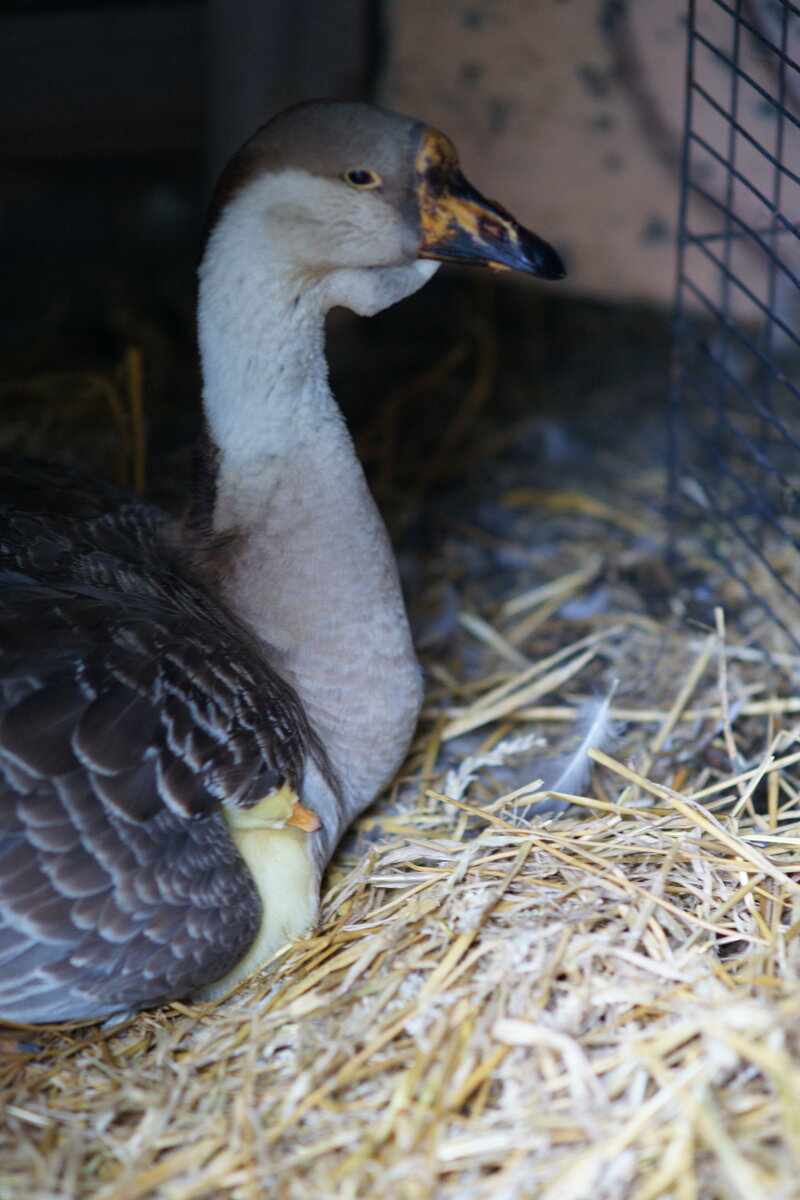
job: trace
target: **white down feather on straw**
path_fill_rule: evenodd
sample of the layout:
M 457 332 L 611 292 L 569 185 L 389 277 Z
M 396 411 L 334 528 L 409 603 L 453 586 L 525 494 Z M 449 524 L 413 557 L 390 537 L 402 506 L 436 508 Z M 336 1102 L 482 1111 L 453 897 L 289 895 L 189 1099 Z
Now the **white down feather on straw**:
M 616 680 L 605 697 L 581 702 L 575 728 L 576 745 L 556 757 L 535 760 L 526 767 L 528 782 L 509 796 L 509 800 L 520 800 L 535 789 L 538 799 L 534 804 L 515 808 L 515 816 L 524 819 L 535 813 L 563 811 L 570 803 L 547 793 L 579 795 L 588 782 L 592 763 L 590 750 L 608 750 L 619 737 L 619 724 L 612 719 L 611 706 L 618 685 Z M 444 783 L 444 793 L 455 800 L 462 800 L 482 768 L 509 768 L 511 759 L 526 755 L 547 744 L 539 734 L 529 733 L 504 739 L 489 751 L 465 757 L 456 769 L 449 770 Z M 535 766 L 535 776 L 531 775 L 530 766 Z M 514 772 L 518 775 L 520 767 L 514 766 Z

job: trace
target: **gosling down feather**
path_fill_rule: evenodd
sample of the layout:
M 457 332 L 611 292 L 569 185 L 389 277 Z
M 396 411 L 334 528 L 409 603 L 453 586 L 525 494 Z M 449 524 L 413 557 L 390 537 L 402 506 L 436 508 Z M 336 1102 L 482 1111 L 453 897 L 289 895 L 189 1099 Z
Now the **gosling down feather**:
M 200 272 L 198 317 L 205 427 L 193 499 L 184 522 L 174 522 L 131 493 L 60 468 L 5 461 L 0 475 L 0 1018 L 23 1022 L 97 1020 L 191 994 L 210 998 L 258 968 L 275 949 L 314 922 L 322 872 L 342 832 L 396 772 L 412 737 L 421 702 L 421 683 L 391 549 L 327 380 L 323 317 L 336 304 L 370 316 L 422 287 L 443 260 L 511 268 L 552 280 L 565 274 L 557 252 L 466 183 L 449 139 L 418 121 L 348 101 L 314 101 L 289 109 L 261 128 L 226 166 L 213 199 Z

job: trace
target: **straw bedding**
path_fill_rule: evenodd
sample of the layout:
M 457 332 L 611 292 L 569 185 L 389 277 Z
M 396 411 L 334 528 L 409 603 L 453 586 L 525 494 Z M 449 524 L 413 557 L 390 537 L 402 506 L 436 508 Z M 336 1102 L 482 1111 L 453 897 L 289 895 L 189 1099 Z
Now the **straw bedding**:
M 796 1197 L 800 1133 L 800 816 L 796 781 L 800 704 L 784 682 L 800 665 L 774 638 L 770 661 L 761 647 L 773 634 L 697 547 L 687 546 L 711 603 L 696 612 L 662 572 L 658 473 L 619 470 L 619 490 L 589 479 L 537 492 L 498 485 L 487 520 L 457 520 L 425 569 L 416 619 L 429 683 L 425 717 L 400 782 L 360 822 L 331 865 L 318 928 L 275 955 L 272 968 L 215 1007 L 183 1003 L 138 1017 L 122 1030 L 5 1031 L 0 1074 L 3 1200 L 73 1197 L 113 1200 L 309 1197 L 494 1200 L 785 1198 Z M 554 792 L 565 791 L 578 791 L 581 807 L 553 808 Z M 487 532 L 504 515 L 503 533 Z

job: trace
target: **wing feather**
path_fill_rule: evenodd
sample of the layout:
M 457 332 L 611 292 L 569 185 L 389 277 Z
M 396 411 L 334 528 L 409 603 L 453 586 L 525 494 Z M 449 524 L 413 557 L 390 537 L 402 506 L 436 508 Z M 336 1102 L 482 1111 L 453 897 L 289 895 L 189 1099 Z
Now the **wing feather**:
M 158 714 L 149 698 L 121 679 L 116 679 L 107 686 L 82 710 L 71 734 L 71 750 L 85 763 L 101 774 L 115 775 L 135 768 L 156 740 L 159 722 Z
M 219 804 L 252 804 L 286 781 L 299 791 L 307 757 L 321 755 L 297 698 L 261 655 L 247 631 L 181 572 L 166 520 L 152 508 L 107 484 L 89 491 L 73 472 L 0 463 L 0 1018 L 26 1021 L 95 1019 L 124 1009 L 157 1004 L 225 975 L 245 953 L 261 922 L 256 887 L 227 831 Z

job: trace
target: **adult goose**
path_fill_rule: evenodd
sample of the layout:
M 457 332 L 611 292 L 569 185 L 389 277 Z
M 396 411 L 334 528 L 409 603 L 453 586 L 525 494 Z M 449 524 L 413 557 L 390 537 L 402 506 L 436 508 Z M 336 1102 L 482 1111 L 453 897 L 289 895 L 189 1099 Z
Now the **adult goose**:
M 345 826 L 370 803 L 400 765 L 412 736 L 421 703 L 421 683 L 390 546 L 328 383 L 323 341 L 324 314 L 336 304 L 369 316 L 420 288 L 443 260 L 490 264 L 557 280 L 565 272 L 555 251 L 466 183 L 448 138 L 417 121 L 353 102 L 311 101 L 284 112 L 260 129 L 226 167 L 214 197 L 200 276 L 198 323 L 206 434 L 193 500 L 184 523 L 175 523 L 134 495 L 63 469 L 6 463 L 0 477 L 0 1018 L 25 1022 L 95 1020 L 194 993 L 217 995 L 314 922 L 321 873 Z

